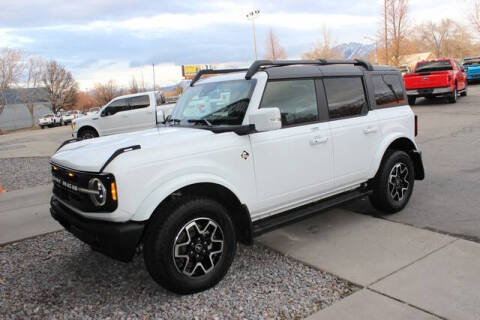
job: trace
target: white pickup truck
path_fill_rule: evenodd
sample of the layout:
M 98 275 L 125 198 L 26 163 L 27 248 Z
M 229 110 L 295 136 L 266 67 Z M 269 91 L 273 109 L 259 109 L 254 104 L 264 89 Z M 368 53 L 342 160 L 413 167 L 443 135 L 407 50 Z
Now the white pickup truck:
M 422 180 L 425 175 L 420 151 L 415 142 L 417 119 L 408 104 L 401 74 L 395 68 L 376 66 L 362 60 L 256 61 L 249 70 L 201 70 L 178 101 L 171 117 L 164 127 L 65 144 L 51 158 L 54 187 L 50 212 L 64 227 L 93 248 L 119 260 L 129 261 L 142 247 L 147 270 L 158 283 L 168 289 L 183 294 L 207 289 L 221 280 L 229 268 L 235 254 L 237 241 L 250 244 L 255 236 L 329 208 L 362 197 L 368 197 L 375 208 L 387 213 L 396 213 L 406 206 L 412 194 L 415 180 Z M 204 73 L 222 74 L 195 82 Z
M 164 122 L 166 117 L 170 114 L 175 104 L 165 104 L 163 96 L 159 93 L 154 91 L 121 96 L 115 98 L 102 108 L 98 113 L 90 114 L 84 117 L 76 119 L 72 121 L 73 137 L 82 140 L 102 136 L 140 130 L 142 129 L 153 128 L 158 124 Z

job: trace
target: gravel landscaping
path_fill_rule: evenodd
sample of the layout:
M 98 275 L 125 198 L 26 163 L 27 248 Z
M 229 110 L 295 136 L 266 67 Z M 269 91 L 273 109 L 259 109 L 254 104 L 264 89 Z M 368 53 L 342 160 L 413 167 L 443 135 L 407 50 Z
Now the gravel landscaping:
M 353 285 L 330 274 L 313 269 L 259 245 L 250 247 L 239 246 L 236 258 L 226 278 L 215 287 L 205 292 L 187 296 L 179 296 L 165 291 L 153 281 L 145 270 L 142 257 L 138 256 L 129 264 L 117 262 L 95 252 L 65 231 L 61 231 L 0 247 L 0 318 L 91 318 L 194 319 L 243 319 L 278 318 L 282 319 L 303 318 L 331 304 L 357 290 Z
M 5 190 L 10 191 L 33 187 L 50 183 L 51 181 L 51 177 L 49 161 L 50 157 L 25 157 L 21 158 L 0 158 L 0 183 Z

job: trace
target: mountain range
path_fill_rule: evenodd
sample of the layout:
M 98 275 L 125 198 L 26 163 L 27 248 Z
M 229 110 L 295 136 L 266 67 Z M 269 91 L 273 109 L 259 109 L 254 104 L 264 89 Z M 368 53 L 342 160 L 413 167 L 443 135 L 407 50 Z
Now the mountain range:
M 345 43 L 338 45 L 333 48 L 333 50 L 337 50 L 340 52 L 344 59 L 360 58 L 364 58 L 368 56 L 374 49 L 375 51 L 375 44 L 364 44 L 355 42 L 351 42 L 349 43 Z

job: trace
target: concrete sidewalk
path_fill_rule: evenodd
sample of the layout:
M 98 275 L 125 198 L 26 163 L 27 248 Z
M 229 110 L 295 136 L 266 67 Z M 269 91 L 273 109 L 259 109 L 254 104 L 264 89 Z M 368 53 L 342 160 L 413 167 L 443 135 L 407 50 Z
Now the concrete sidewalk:
M 33 188 L 14 191 L 0 194 L 0 245 L 3 244 L 20 240 L 34 236 L 60 230 L 63 228 L 51 218 L 49 210 L 49 204 L 51 195 L 52 185 L 51 184 Z
M 480 319 L 480 244 L 388 221 L 337 209 L 327 212 L 293 225 L 274 231 L 259 238 L 260 242 L 267 246 L 320 270 L 325 270 L 360 286 L 361 290 L 324 310 L 312 315 L 310 319 Z

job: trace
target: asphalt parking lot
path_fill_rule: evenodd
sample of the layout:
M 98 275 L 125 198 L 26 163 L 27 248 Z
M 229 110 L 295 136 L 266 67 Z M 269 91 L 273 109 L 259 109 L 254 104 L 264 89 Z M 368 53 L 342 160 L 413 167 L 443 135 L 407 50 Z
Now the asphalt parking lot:
M 426 174 L 425 180 L 416 182 L 412 198 L 406 209 L 394 215 L 385 217 L 390 220 L 407 224 L 417 227 L 439 231 L 476 241 L 480 241 L 480 201 L 479 193 L 480 189 L 480 84 L 469 86 L 468 97 L 459 97 L 457 104 L 450 104 L 445 100 L 439 99 L 431 101 L 421 99 L 413 108 L 419 119 L 419 134 L 416 140 L 423 153 L 423 157 Z M 364 200 L 348 206 L 351 211 L 375 215 L 379 214 Z

